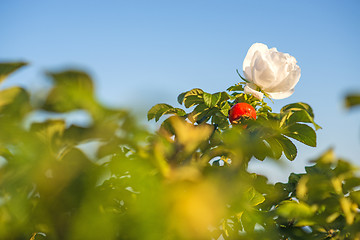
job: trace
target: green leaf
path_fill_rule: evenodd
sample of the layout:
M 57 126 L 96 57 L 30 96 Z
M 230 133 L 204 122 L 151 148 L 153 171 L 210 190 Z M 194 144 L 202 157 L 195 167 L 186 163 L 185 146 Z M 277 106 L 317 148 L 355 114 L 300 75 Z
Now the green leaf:
M 257 191 L 252 187 L 249 190 L 248 195 L 249 193 L 249 202 L 251 205 L 252 206 L 256 206 L 264 202 L 265 201 L 265 197 L 260 193 Z
M 360 94 L 350 94 L 346 96 L 345 100 L 345 104 L 346 108 L 350 108 L 360 105 Z
M 287 111 L 291 110 L 295 111 L 296 110 L 300 110 L 302 109 L 309 113 L 309 114 L 313 119 L 314 115 L 313 111 L 310 105 L 302 102 L 297 102 L 299 103 L 295 103 L 289 104 L 283 107 L 282 108 L 280 112 L 281 113 L 285 113 Z
M 331 148 L 325 152 L 318 158 L 314 160 L 310 161 L 316 163 L 316 166 L 325 166 L 327 170 L 333 163 L 335 163 L 337 161 L 335 155 L 334 150 Z
M 229 125 L 229 123 L 228 118 L 218 111 L 212 116 L 212 124 L 215 124 L 219 127 L 217 128 L 223 129 L 227 128 Z
M 94 97 L 94 88 L 92 80 L 89 75 L 83 72 L 74 70 L 65 71 L 56 73 L 47 73 L 53 80 L 55 84 L 54 88 L 50 92 L 44 104 L 43 109 L 49 111 L 62 112 L 66 112 L 78 109 L 82 109 L 87 110 L 94 115 L 98 109 L 99 111 L 99 105 L 96 101 Z
M 293 201 L 284 201 L 284 202 L 280 204 L 281 205 L 277 208 L 277 212 L 280 216 L 291 219 L 296 218 L 307 218 L 313 216 L 313 211 L 311 207 L 305 203 L 301 202 L 300 203 Z
M 9 75 L 17 70 L 22 67 L 28 64 L 24 62 L 15 62 L 13 63 L 0 63 L 0 83 L 4 81 L 7 77 Z
M 203 93 L 203 95 L 204 103 L 210 108 L 214 107 L 220 100 L 221 96 L 221 93 L 210 94 L 208 93 Z
M 350 175 L 351 174 L 357 170 L 357 167 L 351 164 L 351 163 L 341 159 L 340 158 L 337 162 L 337 166 L 333 169 L 334 174 L 337 176 L 348 174 Z
M 175 108 L 170 105 L 166 104 L 157 104 L 151 108 L 148 112 L 147 116 L 148 120 L 155 118 L 156 123 L 160 118 L 160 117 L 166 114 L 175 114 L 181 116 L 185 115 L 186 114 L 185 111 L 179 108 Z
M 60 141 L 59 138 L 63 135 L 66 125 L 65 121 L 62 119 L 49 119 L 51 120 L 47 120 L 44 122 L 37 122 L 32 124 L 30 129 L 31 131 L 36 133 L 43 142 L 50 145 L 56 144 Z
M 287 159 L 288 159 L 291 161 L 293 161 L 297 155 L 297 149 L 296 147 L 288 138 L 281 135 L 277 137 L 276 138 L 276 139 L 281 145 L 283 149 L 283 151 Z
M 360 205 L 360 191 L 353 191 L 351 192 L 350 193 L 350 197 L 353 201 L 359 205 Z
M 13 116 L 17 115 L 18 117 L 30 111 L 31 107 L 29 102 L 30 98 L 30 97 L 27 91 L 22 88 L 18 87 L 13 87 L 0 91 L 0 112 L 3 113 L 7 113 Z
M 314 130 L 310 127 L 308 125 L 296 123 L 297 124 L 293 124 L 287 127 L 285 132 L 283 133 L 287 136 L 297 140 L 309 146 L 316 147 L 316 134 Z
M 349 191 L 354 190 L 352 189 L 356 188 L 360 186 L 360 178 L 356 177 L 349 177 L 351 178 L 346 179 L 344 184 L 343 187 L 344 191 L 348 192 Z
M 177 100 L 179 104 L 182 104 L 184 100 L 185 96 L 187 92 L 184 92 L 179 95 L 178 96 Z
M 275 138 L 270 138 L 266 139 L 266 141 L 270 146 L 270 150 L 271 148 L 272 154 L 274 159 L 278 159 L 280 158 L 282 154 L 283 148 L 280 142 Z
M 48 72 L 47 75 L 51 77 L 57 86 L 74 87 L 78 89 L 80 89 L 88 93 L 93 93 L 94 89 L 93 82 L 90 76 L 86 73 L 81 71 L 75 70 L 66 70 L 68 71 L 64 71 L 55 73 Z
M 162 129 L 168 132 L 169 134 L 174 135 L 175 135 L 175 130 L 172 124 L 174 118 L 176 118 L 176 116 L 170 116 L 170 117 L 164 120 L 161 125 L 160 129 Z
M 186 97 L 184 101 L 184 106 L 187 108 L 189 108 L 195 105 L 197 105 L 203 103 L 203 98 L 198 96 L 193 95 L 189 95 L 191 96 Z
M 226 101 L 222 104 L 220 112 L 225 116 L 228 117 L 229 110 L 231 109 L 231 108 L 228 102 Z
M 282 118 L 281 122 L 284 122 L 283 118 L 284 119 L 288 120 L 288 125 L 299 122 L 312 123 L 314 126 L 316 130 L 321 129 L 321 128 L 319 125 L 314 122 L 314 119 L 306 110 L 302 109 L 295 109 L 297 110 L 292 109 L 287 111 L 287 115 L 286 113 Z
M 241 216 L 241 222 L 243 227 L 246 232 L 253 232 L 256 224 L 259 220 L 255 212 L 256 211 L 247 212 L 249 211 L 244 211 L 244 212 Z
M 177 101 L 178 99 L 179 104 L 183 104 L 184 103 L 187 108 L 192 106 L 194 105 L 196 101 L 202 101 L 203 90 L 198 88 L 195 88 L 191 90 L 186 92 L 182 93 L 179 95 Z
M 206 106 L 206 105 L 202 103 L 195 107 L 193 111 L 189 116 L 191 121 L 199 123 L 205 122 L 211 117 L 209 116 L 208 115 L 210 109 Z
M 174 108 L 170 105 L 166 104 L 156 104 L 149 110 L 147 115 L 148 121 L 154 119 L 152 118 L 156 118 L 155 121 L 159 121 L 158 120 L 163 114 L 165 112 L 168 110 Z
M 224 92 L 221 92 L 221 97 L 220 102 L 223 102 L 228 100 L 229 98 L 230 100 L 230 95 L 226 92 L 222 91 Z
M 242 92 L 244 91 L 244 87 L 245 83 L 239 83 L 235 85 L 228 88 L 227 91 L 234 92 L 234 91 L 238 91 Z
M 264 141 L 260 140 L 256 141 L 253 142 L 254 146 L 256 146 L 254 150 L 253 151 L 253 155 L 259 160 L 264 161 L 267 156 L 271 156 L 271 151 L 267 145 L 266 145 Z

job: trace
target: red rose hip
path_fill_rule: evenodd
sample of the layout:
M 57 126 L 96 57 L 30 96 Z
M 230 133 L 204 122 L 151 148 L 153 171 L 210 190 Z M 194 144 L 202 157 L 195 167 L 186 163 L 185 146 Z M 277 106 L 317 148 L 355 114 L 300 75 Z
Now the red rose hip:
M 243 118 L 249 118 L 256 119 L 256 110 L 250 104 L 246 103 L 236 103 L 229 111 L 229 119 L 232 124 L 236 123 Z

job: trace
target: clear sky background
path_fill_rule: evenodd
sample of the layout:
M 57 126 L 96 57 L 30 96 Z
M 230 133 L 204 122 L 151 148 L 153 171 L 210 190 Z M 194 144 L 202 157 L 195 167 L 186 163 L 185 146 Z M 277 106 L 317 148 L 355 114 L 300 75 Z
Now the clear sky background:
M 248 49 L 254 42 L 261 42 L 294 56 L 302 70 L 302 75 L 293 96 L 268 104 L 276 111 L 286 104 L 300 101 L 309 103 L 315 111 L 315 120 L 324 128 L 318 131 L 318 148 L 310 148 L 297 143 L 299 154 L 293 163 L 285 162 L 284 167 L 277 167 L 269 161 L 252 163 L 251 169 L 266 174 L 273 180 L 285 181 L 289 171 L 301 172 L 308 161 L 333 146 L 336 154 L 360 165 L 360 111 L 346 111 L 343 107 L 343 97 L 349 92 L 360 91 L 360 1 L 219 1 L 167 1 L 63 0 L 59 1 L 39 0 L 1 0 L 0 5 L 0 61 L 28 61 L 31 65 L 10 77 L 2 88 L 16 84 L 29 88 L 40 88 L 48 84 L 42 73 L 46 70 L 57 70 L 69 67 L 87 70 L 94 78 L 99 99 L 109 105 L 129 108 L 145 117 L 145 113 L 152 105 L 163 102 L 178 106 L 176 99 L 179 93 L 197 87 L 209 92 L 222 91 L 239 81 L 236 69 L 242 70 L 242 63 Z

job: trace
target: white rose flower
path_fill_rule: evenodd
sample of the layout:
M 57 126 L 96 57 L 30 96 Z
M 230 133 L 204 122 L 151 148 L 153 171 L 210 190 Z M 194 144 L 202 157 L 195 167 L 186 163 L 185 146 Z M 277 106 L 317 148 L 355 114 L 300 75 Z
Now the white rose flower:
M 293 94 L 295 86 L 299 80 L 301 75 L 301 68 L 296 64 L 297 62 L 295 58 L 286 53 L 278 52 L 276 48 L 269 49 L 265 44 L 259 43 L 255 43 L 249 49 L 243 63 L 243 70 L 245 77 L 249 82 L 245 85 L 244 92 L 247 93 L 252 94 L 259 99 L 262 100 L 264 94 L 261 92 L 265 92 L 270 98 L 277 99 L 282 99 L 288 97 Z

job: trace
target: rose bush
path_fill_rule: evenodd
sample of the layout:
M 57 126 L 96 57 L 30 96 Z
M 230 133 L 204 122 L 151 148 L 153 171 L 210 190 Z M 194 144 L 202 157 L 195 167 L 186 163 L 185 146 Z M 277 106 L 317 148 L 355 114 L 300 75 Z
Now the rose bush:
M 249 49 L 243 63 L 243 70 L 245 77 L 248 82 L 244 89 L 245 93 L 252 94 L 261 100 L 265 92 L 270 98 L 279 99 L 286 98 L 293 94 L 295 86 L 299 80 L 301 75 L 301 68 L 296 64 L 297 62 L 295 58 L 286 53 L 278 52 L 276 48 L 269 49 L 265 44 L 259 43 L 255 43 Z
M 110 108 L 98 101 L 91 76 L 84 72 L 70 69 L 62 72 L 47 72 L 53 84 L 47 94 L 32 94 L 25 89 L 17 86 L 0 89 L 0 239 L 13 240 L 43 240 L 105 239 L 109 240 L 208 239 L 260 239 L 264 240 L 325 239 L 347 240 L 360 238 L 360 180 L 358 167 L 342 159 L 337 159 L 331 149 L 314 161 L 303 173 L 291 173 L 287 182 L 270 183 L 265 176 L 249 171 L 248 164 L 257 160 L 272 159 L 276 165 L 278 159 L 295 160 L 297 153 L 295 141 L 312 147 L 316 146 L 316 131 L 320 128 L 314 121 L 314 112 L 309 104 L 299 102 L 286 105 L 277 113 L 264 101 L 243 92 L 246 82 L 238 83 L 221 92 L 209 93 L 197 88 L 182 93 L 178 96 L 179 108 L 165 103 L 154 105 L 147 114 L 148 119 L 162 122 L 158 131 L 149 131 L 137 123 L 137 119 L 124 109 Z M 0 84 L 9 75 L 27 63 L 0 63 Z M 346 98 L 346 107 L 360 106 L 360 95 L 352 94 Z M 76 123 L 67 118 L 72 114 L 86 115 L 90 121 Z M 49 114 L 45 120 L 30 117 L 45 113 Z M 242 123 L 231 125 L 240 115 Z

